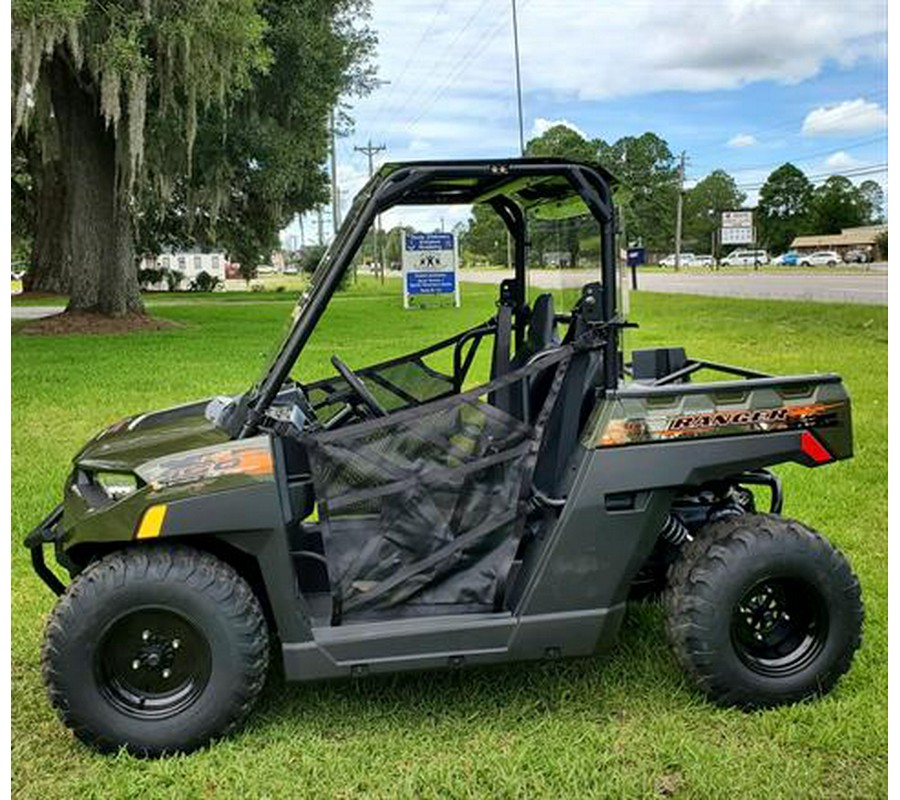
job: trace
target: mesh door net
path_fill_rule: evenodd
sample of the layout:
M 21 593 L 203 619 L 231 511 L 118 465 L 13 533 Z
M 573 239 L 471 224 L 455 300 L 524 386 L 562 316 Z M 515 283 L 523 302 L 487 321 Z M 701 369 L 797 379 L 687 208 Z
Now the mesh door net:
M 538 362 L 469 392 L 396 413 L 390 416 L 305 437 L 310 457 L 337 620 L 356 612 L 382 610 L 400 605 L 454 606 L 454 610 L 493 608 L 517 549 L 541 433 L 568 363 L 571 350 L 566 346 L 541 357 Z M 526 382 L 549 370 L 553 375 L 553 386 L 534 424 L 524 422 L 482 401 L 488 392 L 521 381 Z
M 379 403 L 391 413 L 455 394 L 463 383 L 482 339 L 493 332 L 492 324 L 485 324 L 468 330 L 416 352 L 385 362 L 357 369 L 356 373 Z M 346 398 L 354 393 L 341 376 L 335 376 L 304 385 L 304 389 L 319 421 L 325 423 L 345 407 Z

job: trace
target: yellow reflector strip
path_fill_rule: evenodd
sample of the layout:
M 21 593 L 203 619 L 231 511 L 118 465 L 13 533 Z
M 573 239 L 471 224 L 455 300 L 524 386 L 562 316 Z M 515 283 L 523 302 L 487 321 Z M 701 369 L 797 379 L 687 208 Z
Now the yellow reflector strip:
M 140 523 L 136 536 L 137 539 L 155 538 L 159 537 L 166 514 L 167 508 L 165 504 L 151 506 L 145 511 Z

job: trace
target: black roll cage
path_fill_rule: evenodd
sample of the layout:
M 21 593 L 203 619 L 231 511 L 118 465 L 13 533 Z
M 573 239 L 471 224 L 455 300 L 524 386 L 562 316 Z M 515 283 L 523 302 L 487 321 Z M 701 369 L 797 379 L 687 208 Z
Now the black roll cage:
M 504 222 L 513 240 L 515 274 L 513 292 L 516 347 L 524 341 L 527 320 L 525 313 L 527 281 L 526 269 L 527 228 L 525 210 L 547 199 L 532 194 L 533 203 L 523 203 L 522 179 L 564 177 L 571 191 L 565 199 L 580 198 L 601 228 L 601 274 L 603 290 L 593 316 L 605 330 L 604 388 L 612 391 L 618 384 L 621 362 L 618 351 L 620 321 L 616 310 L 615 215 L 612 194 L 613 176 L 600 167 L 561 159 L 525 159 L 418 162 L 384 165 L 370 180 L 353 203 L 363 203 L 356 214 L 351 212 L 338 234 L 333 251 L 329 251 L 319 268 L 324 270 L 322 278 L 312 289 L 296 321 L 261 382 L 247 396 L 243 405 L 246 409 L 238 438 L 253 436 L 261 419 L 287 379 L 300 353 L 314 330 L 376 216 L 397 205 L 463 205 L 487 202 Z

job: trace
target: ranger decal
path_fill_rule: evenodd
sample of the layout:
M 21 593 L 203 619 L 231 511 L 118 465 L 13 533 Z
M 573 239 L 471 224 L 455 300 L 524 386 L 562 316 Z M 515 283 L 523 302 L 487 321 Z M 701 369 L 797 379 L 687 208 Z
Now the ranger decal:
M 800 428 L 827 427 L 837 423 L 837 411 L 844 403 L 814 403 L 814 404 L 757 409 L 714 410 L 709 412 L 673 415 L 649 415 L 637 418 L 614 418 L 607 423 L 596 445 L 604 447 L 674 439 L 770 432 Z

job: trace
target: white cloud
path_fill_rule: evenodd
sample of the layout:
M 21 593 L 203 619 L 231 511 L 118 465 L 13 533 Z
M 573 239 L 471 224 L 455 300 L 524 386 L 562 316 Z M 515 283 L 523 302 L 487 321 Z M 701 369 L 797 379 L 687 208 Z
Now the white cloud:
M 557 119 L 553 120 L 539 117 L 535 119 L 532 129 L 531 137 L 538 137 L 542 135 L 552 128 L 561 125 L 573 130 L 585 139 L 592 138 L 580 128 L 566 119 Z
M 749 134 L 739 133 L 734 136 L 727 142 L 727 146 L 731 147 L 740 148 L 752 146 L 756 144 L 757 140 L 753 135 Z
M 832 135 L 851 135 L 867 133 L 887 127 L 887 113 L 879 104 L 859 98 L 854 100 L 846 101 L 831 106 L 816 108 L 807 115 L 803 122 L 802 131 L 805 135 L 813 136 Z
M 864 58 L 883 58 L 887 4 L 882 0 L 856 0 L 852 3 L 824 3 L 819 0 L 795 0 L 789 3 L 760 0 L 671 0 L 665 3 L 598 3 L 594 0 L 568 0 L 564 3 L 537 0 L 520 4 L 519 22 L 522 78 L 528 127 L 537 124 L 531 114 L 540 114 L 540 97 L 552 102 L 589 101 L 667 91 L 731 90 L 759 80 L 793 84 L 817 75 L 828 60 L 848 66 Z M 378 57 L 379 77 L 391 83 L 354 105 L 360 138 L 391 136 L 391 158 L 403 157 L 406 145 L 416 137 L 433 143 L 436 157 L 465 153 L 472 156 L 513 155 L 518 148 L 513 51 L 508 4 L 470 0 L 454 0 L 451 13 L 445 0 L 374 0 L 372 25 L 379 35 Z M 444 130 L 458 141 L 441 152 Z
M 835 169 L 839 170 L 848 169 L 858 166 L 861 162 L 854 158 L 844 151 L 838 151 L 828 157 L 825 161 L 825 166 L 831 169 Z

